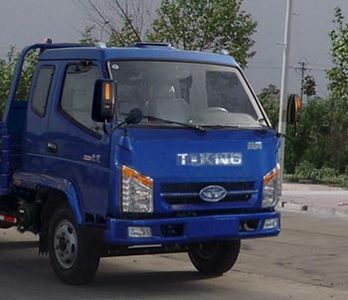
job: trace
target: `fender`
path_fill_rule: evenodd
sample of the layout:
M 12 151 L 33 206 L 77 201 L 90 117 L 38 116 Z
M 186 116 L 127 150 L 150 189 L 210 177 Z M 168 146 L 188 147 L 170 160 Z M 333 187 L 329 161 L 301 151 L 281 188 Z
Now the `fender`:
M 77 191 L 73 183 L 65 178 L 61 178 L 44 174 L 40 174 L 20 172 L 13 173 L 13 182 L 15 186 L 20 187 L 28 188 L 34 190 L 38 190 L 38 188 L 43 187 L 53 188 L 62 192 L 66 195 L 70 206 L 75 217 L 76 222 L 81 225 L 83 222 L 83 216 Z

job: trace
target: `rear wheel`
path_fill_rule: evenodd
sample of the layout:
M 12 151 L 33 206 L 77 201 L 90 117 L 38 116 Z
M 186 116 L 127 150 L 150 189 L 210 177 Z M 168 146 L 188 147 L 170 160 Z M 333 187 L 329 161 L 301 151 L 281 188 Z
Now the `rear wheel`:
M 68 206 L 61 206 L 53 215 L 49 227 L 49 252 L 51 264 L 55 273 L 59 279 L 66 283 L 76 285 L 84 284 L 93 279 L 98 268 L 100 257 L 97 237 L 89 230 L 78 225 L 75 221 L 73 214 Z
M 190 259 L 192 263 L 199 272 L 204 275 L 215 276 L 219 276 L 228 271 L 232 268 L 236 261 L 238 257 L 240 250 L 240 240 L 233 240 L 231 241 L 217 241 L 197 244 L 190 246 L 188 253 Z

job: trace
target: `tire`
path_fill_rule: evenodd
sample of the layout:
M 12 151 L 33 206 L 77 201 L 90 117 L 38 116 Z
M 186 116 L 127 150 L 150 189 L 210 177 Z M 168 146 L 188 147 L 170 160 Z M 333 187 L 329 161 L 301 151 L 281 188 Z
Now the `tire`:
M 94 277 L 99 264 L 100 256 L 98 238 L 92 231 L 82 227 L 77 224 L 73 215 L 70 209 L 67 205 L 63 205 L 54 212 L 49 224 L 48 246 L 51 265 L 56 275 L 62 282 L 73 285 L 81 285 L 90 282 Z
M 240 250 L 240 240 L 232 240 L 230 241 L 217 241 L 206 243 L 196 244 L 189 247 L 188 254 L 191 261 L 194 266 L 201 274 L 211 276 L 220 276 L 231 269 L 237 260 Z

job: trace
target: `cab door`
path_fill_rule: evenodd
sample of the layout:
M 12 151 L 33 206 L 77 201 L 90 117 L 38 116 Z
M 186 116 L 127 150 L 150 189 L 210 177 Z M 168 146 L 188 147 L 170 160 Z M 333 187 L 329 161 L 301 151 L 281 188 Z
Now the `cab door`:
M 59 82 L 53 100 L 55 104 L 51 109 L 47 135 L 46 154 L 49 159 L 50 171 L 56 176 L 70 180 L 75 186 L 77 190 L 81 206 L 84 211 L 95 216 L 105 216 L 107 212 L 109 192 L 109 154 L 110 136 L 103 133 L 103 124 L 92 121 L 92 110 L 95 82 L 102 77 L 101 67 L 97 63 L 85 61 L 70 61 L 61 66 Z
M 23 163 L 24 171 L 32 173 L 45 173 L 47 169 L 45 162 L 47 139 L 47 134 L 49 115 L 49 107 L 55 86 L 55 79 L 57 71 L 57 65 L 52 62 L 39 62 L 34 73 L 28 104 L 26 108 L 26 128 L 24 131 L 24 148 Z M 22 119 L 25 120 L 25 118 L 18 118 L 17 124 L 21 122 Z

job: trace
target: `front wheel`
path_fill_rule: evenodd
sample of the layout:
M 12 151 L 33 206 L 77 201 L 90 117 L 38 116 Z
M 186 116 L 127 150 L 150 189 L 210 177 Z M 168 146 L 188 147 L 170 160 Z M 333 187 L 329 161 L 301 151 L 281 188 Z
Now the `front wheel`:
M 100 258 L 97 240 L 94 234 L 85 228 L 83 228 L 76 223 L 73 215 L 69 207 L 63 206 L 53 214 L 49 227 L 49 254 L 52 267 L 55 273 L 60 280 L 66 283 L 76 285 L 84 284 L 93 279 L 98 267 Z
M 240 250 L 240 240 L 233 240 L 229 241 L 217 241 L 205 243 L 196 244 L 189 247 L 188 254 L 190 259 L 192 263 L 199 272 L 204 275 L 215 276 L 219 276 L 228 271 L 232 268 L 236 261 L 238 257 Z

